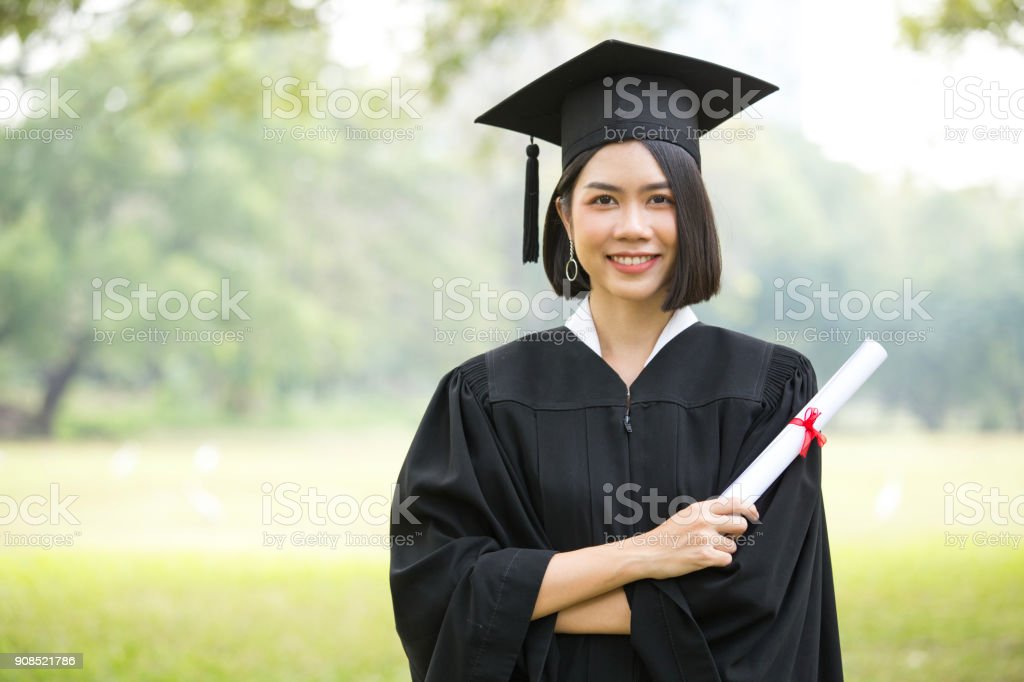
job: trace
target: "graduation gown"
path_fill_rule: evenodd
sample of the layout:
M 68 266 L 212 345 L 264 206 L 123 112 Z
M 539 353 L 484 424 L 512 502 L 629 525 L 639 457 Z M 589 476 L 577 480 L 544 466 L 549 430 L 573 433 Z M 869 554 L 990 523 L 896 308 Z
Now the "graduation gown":
M 721 493 L 817 391 L 815 372 L 805 356 L 789 348 L 694 320 L 678 325 L 678 310 L 640 374 L 629 388 L 606 361 L 568 325 L 530 334 L 469 359 L 443 376 L 431 398 L 400 471 L 392 505 L 390 582 L 396 627 L 415 681 L 540 681 L 833 682 L 843 679 L 828 539 L 820 485 L 822 451 L 814 442 L 805 458 L 797 458 L 757 502 L 761 523 L 750 523 L 729 566 L 707 568 L 673 579 L 644 579 L 625 586 L 631 609 L 631 635 L 578 635 L 553 632 L 557 613 L 530 621 L 540 585 L 552 555 L 649 531 L 690 500 L 705 500 Z M 660 495 L 652 507 L 642 495 Z

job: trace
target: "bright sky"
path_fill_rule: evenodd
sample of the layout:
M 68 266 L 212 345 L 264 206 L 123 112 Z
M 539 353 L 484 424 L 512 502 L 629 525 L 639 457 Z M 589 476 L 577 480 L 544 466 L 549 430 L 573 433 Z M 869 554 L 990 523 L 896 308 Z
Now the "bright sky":
M 688 7 L 685 21 L 656 46 L 727 64 L 780 85 L 779 91 L 756 106 L 766 121 L 783 121 L 798 128 L 830 158 L 849 163 L 884 180 L 898 182 L 904 178 L 948 188 L 994 184 L 1012 192 L 1024 187 L 1024 53 L 996 46 L 993 40 L 981 35 L 948 52 L 941 47 L 921 54 L 899 44 L 897 20 L 901 12 L 926 13 L 935 0 L 874 0 L 858 3 L 835 0 L 698 0 Z M 346 68 L 362 68 L 365 77 L 385 83 L 395 74 L 412 83 L 422 83 L 426 75 L 402 59 L 418 47 L 426 5 L 424 0 L 379 0 L 373 4 L 333 0 L 321 10 L 320 19 L 333 28 L 329 58 Z M 523 59 L 500 74 L 509 87 L 496 89 L 495 74 L 477 69 L 487 77 L 476 93 L 507 93 L 596 41 L 582 39 L 575 27 L 609 21 L 621 9 L 601 0 L 569 4 L 571 14 L 555 32 L 560 40 L 523 44 Z M 327 87 L 344 87 L 345 70 L 326 68 L 321 81 Z M 17 41 L 0 41 L 0 63 L 9 62 L 17 53 Z M 455 96 L 479 109 L 482 102 L 471 101 Z M 0 82 L 0 89 L 17 87 Z
M 983 36 L 969 40 L 957 54 L 917 53 L 898 45 L 897 4 L 890 1 L 849 3 L 802 0 L 799 45 L 800 125 L 808 137 L 822 145 L 826 153 L 893 180 L 906 172 L 947 187 L 994 183 L 1008 189 L 1024 187 L 1024 54 L 995 46 L 995 41 Z
M 830 157 L 856 166 L 887 181 L 900 182 L 906 175 L 918 182 L 948 188 L 994 184 L 1012 192 L 1024 186 L 1024 56 L 985 37 L 969 40 L 961 49 L 915 52 L 899 43 L 898 18 L 902 12 L 921 13 L 934 4 L 928 0 L 875 0 L 859 3 L 831 0 L 777 0 L 769 3 L 732 0 L 703 1 L 691 5 L 689 19 L 658 45 L 738 68 L 780 85 L 780 91 L 757 106 L 767 121 L 782 120 L 798 127 Z M 395 74 L 399 64 L 389 44 L 407 51 L 416 47 L 423 6 L 414 0 L 388 0 L 378 3 L 350 3 L 335 23 L 334 57 L 347 65 L 365 67 L 382 78 Z M 506 73 L 510 91 L 593 42 L 567 38 L 563 44 L 534 49 L 524 44 L 524 60 L 515 73 Z M 601 4 L 574 4 L 568 24 L 607 17 Z M 1005 90 L 1001 98 L 981 96 L 985 87 Z M 975 139 L 980 132 L 995 138 Z

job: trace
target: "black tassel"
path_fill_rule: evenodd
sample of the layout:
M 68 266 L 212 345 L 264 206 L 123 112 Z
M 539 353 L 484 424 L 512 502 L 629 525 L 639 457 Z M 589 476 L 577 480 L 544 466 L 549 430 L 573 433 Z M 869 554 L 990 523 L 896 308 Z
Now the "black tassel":
M 525 189 L 524 214 L 523 257 L 523 263 L 532 262 L 537 262 L 539 249 L 538 242 L 539 181 L 538 176 L 538 165 L 539 146 L 533 143 L 533 139 L 531 135 L 530 142 L 526 149 L 527 155 Z

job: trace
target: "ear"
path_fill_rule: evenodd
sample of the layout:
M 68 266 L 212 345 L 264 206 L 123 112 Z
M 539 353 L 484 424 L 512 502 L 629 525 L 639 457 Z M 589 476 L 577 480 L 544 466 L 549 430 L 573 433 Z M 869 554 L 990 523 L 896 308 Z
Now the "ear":
M 569 238 L 572 239 L 573 235 L 571 224 L 564 210 L 562 199 L 561 197 L 555 197 L 555 204 L 556 210 Z

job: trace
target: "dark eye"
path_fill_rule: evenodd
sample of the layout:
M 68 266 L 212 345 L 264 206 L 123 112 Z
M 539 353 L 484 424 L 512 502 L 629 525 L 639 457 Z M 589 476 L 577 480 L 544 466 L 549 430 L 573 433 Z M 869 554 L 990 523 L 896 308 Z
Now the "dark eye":
M 669 195 L 661 194 L 659 195 L 654 195 L 651 199 L 654 203 L 661 204 L 672 204 L 672 197 Z
M 614 202 L 614 198 L 610 195 L 606 194 L 602 194 L 594 198 L 591 202 L 592 204 L 605 205 L 611 205 L 612 202 Z M 609 201 L 603 201 L 607 199 Z

